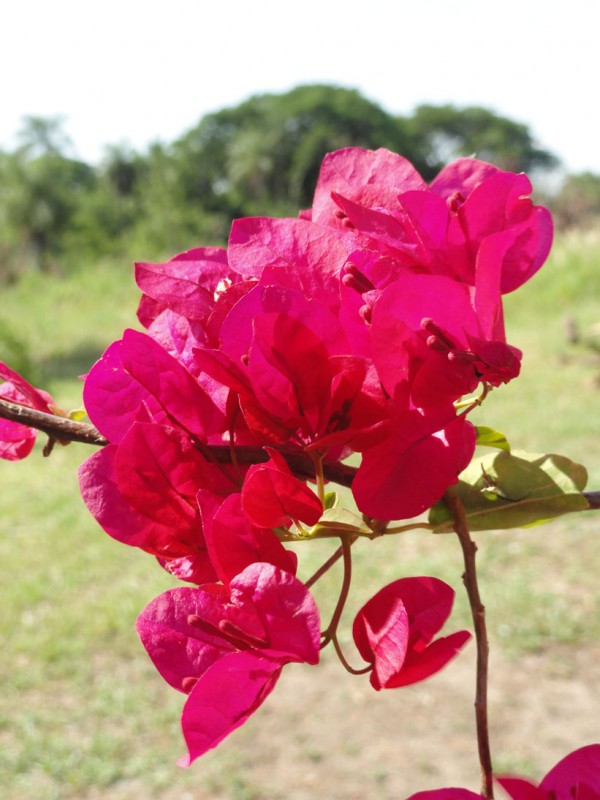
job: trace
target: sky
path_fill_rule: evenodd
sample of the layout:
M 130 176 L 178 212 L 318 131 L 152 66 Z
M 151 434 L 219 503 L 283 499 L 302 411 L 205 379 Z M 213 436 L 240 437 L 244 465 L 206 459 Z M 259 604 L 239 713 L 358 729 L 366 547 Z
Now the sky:
M 304 0 L 300 4 L 277 0 L 246 2 L 239 0 L 52 0 L 3 0 L 0 10 L 0 148 L 12 148 L 23 115 L 62 116 L 78 157 L 94 163 L 101 159 L 106 145 L 127 144 L 142 152 L 152 141 L 170 142 L 195 125 L 205 113 L 236 104 L 256 93 L 286 91 L 300 84 L 327 83 L 356 89 L 391 113 L 408 114 L 420 103 L 479 105 L 528 125 L 538 143 L 559 156 L 569 172 L 600 171 L 600 112 L 597 101 L 600 72 L 600 4 L 594 0 L 365 0 Z

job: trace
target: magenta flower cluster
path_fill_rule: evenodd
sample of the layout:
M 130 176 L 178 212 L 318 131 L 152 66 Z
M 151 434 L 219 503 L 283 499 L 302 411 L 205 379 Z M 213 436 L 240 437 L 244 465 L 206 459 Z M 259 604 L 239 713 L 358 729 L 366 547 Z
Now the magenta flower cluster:
M 108 348 L 86 377 L 83 400 L 91 420 L 110 443 L 91 456 L 80 469 L 80 488 L 88 508 L 109 536 L 154 555 L 165 569 L 188 584 L 157 597 L 139 616 L 138 632 L 157 669 L 169 684 L 188 696 L 181 720 L 191 762 L 244 722 L 272 691 L 283 666 L 291 662 L 318 663 L 320 648 L 336 637 L 334 630 L 322 631 L 317 607 L 306 585 L 297 576 L 297 554 L 284 544 L 295 537 L 309 539 L 327 512 L 323 485 L 312 486 L 295 464 L 309 460 L 318 476 L 356 452 L 361 460 L 351 488 L 359 511 L 371 522 L 411 518 L 435 504 L 472 459 L 476 436 L 461 400 L 476 391 L 508 382 L 520 373 L 521 352 L 506 342 L 501 296 L 519 287 L 539 269 L 551 248 L 552 224 L 548 211 L 531 203 L 529 180 L 472 158 L 449 164 L 429 186 L 406 160 L 386 150 L 348 148 L 324 157 L 312 207 L 296 219 L 248 218 L 234 221 L 227 248 L 198 248 L 162 264 L 136 264 L 136 280 L 143 294 L 137 314 L 146 332 L 129 330 Z M 396 580 L 367 601 L 354 620 L 353 637 L 374 689 L 401 687 L 430 677 L 456 655 L 470 636 L 464 631 L 436 638 L 451 611 L 454 592 L 437 578 L 415 577 Z M 0 364 L 3 396 L 44 411 L 51 400 Z M 7 421 L 0 429 L 0 456 L 19 459 L 32 448 L 31 430 Z M 259 458 L 241 459 L 243 450 L 261 454 Z

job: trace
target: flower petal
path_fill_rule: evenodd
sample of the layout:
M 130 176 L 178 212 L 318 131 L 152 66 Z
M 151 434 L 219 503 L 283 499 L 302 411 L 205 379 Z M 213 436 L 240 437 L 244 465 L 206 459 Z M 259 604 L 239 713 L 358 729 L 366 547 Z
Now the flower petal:
M 235 647 L 227 638 L 220 635 L 218 625 L 220 621 L 228 617 L 229 597 L 222 587 L 214 590 L 180 587 L 163 593 L 152 600 L 138 616 L 136 628 L 142 642 L 159 673 L 173 688 L 183 692 L 189 691 L 186 681 L 199 679 L 211 665 L 225 654 L 236 651 Z M 191 624 L 196 617 L 208 623 L 203 627 Z
M 419 792 L 410 796 L 407 800 L 481 800 L 481 794 L 477 794 L 469 790 L 460 788 L 444 788 L 441 789 Z
M 409 624 L 408 615 L 401 599 L 391 592 L 382 589 L 358 612 L 353 625 L 353 637 L 356 645 L 363 658 L 374 665 L 371 675 L 371 684 L 378 690 L 386 686 L 391 677 L 397 674 L 402 668 L 407 649 L 409 637 Z
M 229 278 L 232 274 L 227 262 L 227 252 L 222 248 L 199 248 L 176 256 L 167 263 L 159 264 L 136 263 L 135 268 L 136 282 L 145 295 L 163 308 L 169 308 L 190 320 L 205 321 L 215 305 L 215 293 L 220 281 Z M 146 326 L 149 321 L 146 304 L 141 310 Z
M 179 765 L 186 767 L 208 750 L 215 747 L 229 734 L 244 723 L 264 701 L 274 688 L 281 672 L 281 667 L 252 653 L 236 652 L 221 659 L 206 672 L 194 687 L 184 707 L 182 717 L 182 727 L 189 753 L 179 761 Z
M 402 519 L 416 516 L 432 506 L 443 494 L 448 487 L 456 483 L 459 474 L 469 463 L 475 448 L 475 432 L 473 426 L 463 417 L 456 418 L 440 430 L 435 432 L 427 429 L 427 419 L 420 419 L 416 412 L 411 412 L 404 421 L 391 424 L 386 440 L 364 450 L 362 461 L 352 486 L 353 495 L 361 512 L 378 519 Z M 405 441 L 408 432 L 416 437 L 411 441 Z
M 532 782 L 526 779 L 519 778 L 495 776 L 495 780 L 499 783 L 512 800 L 550 800 L 544 792 Z M 570 797 L 564 800 L 573 800 Z
M 269 657 L 312 664 L 319 662 L 320 625 L 319 614 L 315 601 L 306 586 L 293 575 L 270 564 L 255 563 L 248 567 L 231 581 L 232 601 L 237 598 L 252 605 L 259 615 L 268 637 L 269 645 L 265 652 Z
M 410 685 L 427 679 L 443 669 L 452 659 L 456 657 L 470 639 L 471 635 L 469 631 L 463 630 L 435 640 L 420 652 L 409 648 L 401 670 L 397 675 L 390 676 L 384 688 L 397 688 Z
M 199 493 L 198 497 L 201 508 L 205 539 L 211 561 L 215 568 L 219 577 L 226 585 L 247 567 L 256 562 L 267 562 L 285 571 L 295 573 L 297 560 L 295 553 L 285 549 L 271 529 L 252 525 L 243 510 L 241 497 L 239 493 L 231 495 L 216 509 L 212 498 Z
M 554 793 L 559 800 L 570 798 L 572 794 L 572 790 L 582 783 L 600 794 L 600 744 L 592 744 L 573 751 L 562 759 L 541 781 L 540 788 L 550 793 Z
M 299 520 L 309 525 L 315 525 L 323 513 L 322 504 L 312 490 L 302 481 L 294 477 L 286 463 L 276 451 L 267 448 L 272 458 L 265 464 L 253 465 L 247 472 L 242 490 L 242 508 L 251 523 L 260 527 L 271 528 L 289 525 L 291 520 Z

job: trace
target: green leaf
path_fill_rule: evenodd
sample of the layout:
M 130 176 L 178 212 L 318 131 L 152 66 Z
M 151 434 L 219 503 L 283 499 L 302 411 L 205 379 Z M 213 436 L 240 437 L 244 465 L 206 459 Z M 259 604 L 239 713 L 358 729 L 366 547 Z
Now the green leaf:
M 492 428 L 485 426 L 476 426 L 476 444 L 482 446 L 497 448 L 510 453 L 510 445 L 505 435 L 502 433 Z
M 324 508 L 327 509 L 333 508 L 335 505 L 341 503 L 338 495 L 336 491 L 325 492 L 324 499 Z
M 314 538 L 337 535 L 345 533 L 368 534 L 372 533 L 370 529 L 364 522 L 362 516 L 343 507 L 341 499 L 337 493 L 332 492 L 326 494 L 325 501 L 325 509 L 321 518 L 309 531 L 309 536 Z
M 502 450 L 474 460 L 461 475 L 458 483 L 453 489 L 463 504 L 470 530 L 477 531 L 531 526 L 543 523 L 563 514 L 583 510 L 590 506 L 582 493 L 587 481 L 587 473 L 584 467 L 563 456 L 554 454 L 535 454 L 519 451 L 507 452 Z M 437 527 L 435 532 L 443 533 L 452 531 L 452 517 L 444 502 L 440 501 L 429 512 L 429 523 Z

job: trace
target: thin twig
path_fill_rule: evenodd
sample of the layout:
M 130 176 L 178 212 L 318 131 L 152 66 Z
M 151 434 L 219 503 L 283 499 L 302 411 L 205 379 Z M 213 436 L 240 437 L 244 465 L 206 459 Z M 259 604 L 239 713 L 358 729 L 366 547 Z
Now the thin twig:
M 481 601 L 477 580 L 476 563 L 477 547 L 470 535 L 463 506 L 460 500 L 450 488 L 443 497 L 453 517 L 453 526 L 462 548 L 465 571 L 463 578 L 471 609 L 474 627 L 477 649 L 475 709 L 478 749 L 482 780 L 481 793 L 486 800 L 493 800 L 493 772 L 489 736 L 487 699 L 488 681 L 488 666 L 489 648 L 485 616 L 485 608 Z
M 354 675 L 362 675 L 372 671 L 374 667 L 372 663 L 362 668 L 356 668 L 352 667 L 345 657 L 338 640 L 337 634 L 333 634 L 331 638 L 332 643 L 339 659 L 346 671 Z
M 343 547 L 340 545 L 334 552 L 317 570 L 305 583 L 305 587 L 309 588 L 321 578 L 343 555 Z
M 345 605 L 349 592 L 352 575 L 352 560 L 351 547 L 353 542 L 351 538 L 343 536 L 341 538 L 341 544 L 343 559 L 343 580 L 342 585 L 337 603 L 330 622 L 326 630 L 322 634 L 321 649 L 335 636 Z

